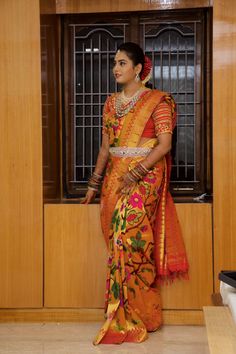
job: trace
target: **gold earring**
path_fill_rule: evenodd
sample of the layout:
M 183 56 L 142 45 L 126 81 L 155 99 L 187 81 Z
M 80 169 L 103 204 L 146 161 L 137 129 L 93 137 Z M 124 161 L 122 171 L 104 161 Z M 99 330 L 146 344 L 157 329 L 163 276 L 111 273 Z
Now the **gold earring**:
M 135 81 L 138 82 L 140 81 L 140 77 L 138 72 L 135 77 Z

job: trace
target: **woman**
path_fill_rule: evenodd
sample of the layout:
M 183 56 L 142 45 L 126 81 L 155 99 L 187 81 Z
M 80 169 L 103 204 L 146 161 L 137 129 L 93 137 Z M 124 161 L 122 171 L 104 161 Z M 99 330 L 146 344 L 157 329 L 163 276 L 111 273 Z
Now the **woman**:
M 170 172 L 170 159 L 169 154 L 176 114 L 174 100 L 170 95 L 158 90 L 151 90 L 145 87 L 144 83 L 149 79 L 151 71 L 151 63 L 137 44 L 129 42 L 121 45 L 115 55 L 113 72 L 117 82 L 123 86 L 123 90 L 110 96 L 105 102 L 103 118 L 103 140 L 94 172 L 88 184 L 88 191 L 83 203 L 90 203 L 94 198 L 101 182 L 104 169 L 106 168 L 101 195 L 101 219 L 102 227 L 109 251 L 105 310 L 106 314 L 106 321 L 95 339 L 93 344 L 106 343 L 141 342 L 147 338 L 147 332 L 156 330 L 162 325 L 161 302 L 158 280 L 171 279 L 181 276 L 187 278 L 188 264 L 185 251 L 173 202 L 168 191 L 168 187 Z

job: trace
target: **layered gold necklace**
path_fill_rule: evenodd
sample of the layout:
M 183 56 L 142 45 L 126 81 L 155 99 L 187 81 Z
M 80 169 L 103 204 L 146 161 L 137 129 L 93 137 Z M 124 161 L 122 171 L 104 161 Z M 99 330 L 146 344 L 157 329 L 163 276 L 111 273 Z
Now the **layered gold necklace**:
M 120 118 L 127 114 L 135 105 L 139 98 L 141 94 L 145 89 L 144 85 L 143 87 L 142 85 L 131 97 L 127 97 L 124 92 L 124 90 L 118 95 L 117 96 L 115 102 L 115 107 L 116 115 L 119 119 Z

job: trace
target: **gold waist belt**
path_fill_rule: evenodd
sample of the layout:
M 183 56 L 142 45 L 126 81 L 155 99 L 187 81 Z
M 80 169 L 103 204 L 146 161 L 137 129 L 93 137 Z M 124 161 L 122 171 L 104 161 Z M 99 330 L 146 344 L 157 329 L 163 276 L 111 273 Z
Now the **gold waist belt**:
M 130 157 L 143 156 L 147 156 L 152 150 L 152 148 L 144 147 L 112 147 L 108 149 L 110 150 L 109 151 L 112 156 L 121 157 Z

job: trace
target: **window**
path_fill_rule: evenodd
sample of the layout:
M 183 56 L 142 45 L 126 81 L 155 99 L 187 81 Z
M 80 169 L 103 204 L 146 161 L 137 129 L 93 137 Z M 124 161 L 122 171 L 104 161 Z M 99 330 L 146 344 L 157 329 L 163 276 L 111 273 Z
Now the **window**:
M 130 40 L 140 44 L 153 63 L 153 71 L 152 86 L 164 91 L 170 92 L 176 100 L 178 108 L 178 123 L 174 133 L 172 153 L 173 157 L 173 164 L 171 180 L 171 187 L 173 195 L 190 196 L 210 191 L 210 110 L 209 106 L 210 98 L 210 16 L 206 10 L 192 10 L 183 12 L 174 11 L 151 13 L 130 14 L 122 15 L 118 14 L 111 19 L 107 16 L 90 16 L 89 20 L 80 16 L 66 16 L 64 22 L 64 70 L 63 74 L 64 110 L 64 170 L 65 192 L 67 197 L 77 197 L 84 193 L 85 187 L 94 167 L 101 142 L 102 108 L 107 96 L 118 89 L 112 75 L 112 66 L 115 53 L 120 43 Z
M 69 194 L 78 194 L 83 186 L 85 187 L 95 164 L 101 141 L 101 130 L 103 106 L 106 99 L 109 94 L 117 90 L 113 77 L 112 72 L 114 57 L 117 47 L 127 39 L 127 30 L 128 24 L 124 19 L 122 22 L 97 24 L 86 24 L 68 23 L 66 27 L 69 41 L 68 59 L 68 65 L 70 68 L 69 80 L 68 87 L 68 101 L 64 106 L 69 108 L 65 111 L 65 120 L 68 138 L 66 146 L 66 156 L 65 160 L 67 165 L 66 185 Z

